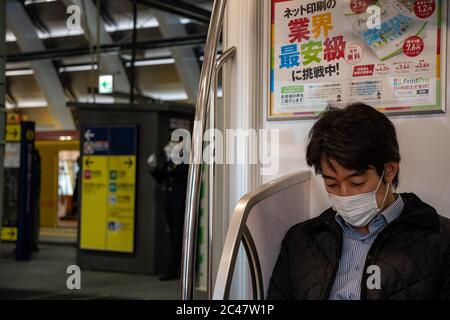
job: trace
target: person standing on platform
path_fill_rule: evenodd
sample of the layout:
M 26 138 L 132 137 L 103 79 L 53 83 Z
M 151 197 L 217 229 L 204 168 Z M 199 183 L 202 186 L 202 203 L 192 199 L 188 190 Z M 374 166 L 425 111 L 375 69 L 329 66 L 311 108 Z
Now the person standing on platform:
M 150 172 L 157 182 L 163 185 L 163 189 L 166 193 L 165 200 L 165 204 L 166 218 L 169 230 L 170 242 L 170 253 L 169 264 L 165 273 L 159 278 L 162 281 L 177 279 L 180 277 L 182 250 L 182 244 L 184 220 L 186 193 L 187 189 L 188 165 L 183 163 L 178 165 L 174 164 L 171 159 L 171 153 L 178 142 L 170 141 L 164 148 L 164 152 L 158 158 L 154 153 L 149 157 L 148 162 L 150 168 Z

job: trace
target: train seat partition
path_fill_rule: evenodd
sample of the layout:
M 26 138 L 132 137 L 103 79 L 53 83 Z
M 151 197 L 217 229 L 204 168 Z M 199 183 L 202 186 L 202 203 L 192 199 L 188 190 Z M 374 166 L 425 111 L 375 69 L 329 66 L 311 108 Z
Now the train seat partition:
M 278 179 L 268 183 L 242 197 L 234 210 L 226 237 L 213 292 L 213 300 L 219 300 L 228 299 L 238 251 L 241 241 L 244 247 L 249 264 L 253 294 L 253 299 L 265 299 L 271 275 L 280 251 L 282 241 L 287 231 L 296 224 L 309 219 L 309 206 L 310 188 L 309 183 L 311 176 L 310 171 L 301 171 Z

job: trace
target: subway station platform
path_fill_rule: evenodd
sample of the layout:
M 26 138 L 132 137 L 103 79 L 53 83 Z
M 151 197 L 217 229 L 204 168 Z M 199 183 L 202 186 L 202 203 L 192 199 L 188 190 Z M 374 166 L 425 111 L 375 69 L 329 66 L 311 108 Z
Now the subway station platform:
M 81 300 L 85 299 L 94 300 L 112 299 L 155 300 L 170 300 L 179 298 L 179 281 L 159 282 L 159 275 L 151 276 L 82 270 L 81 275 L 81 290 L 67 290 L 66 283 L 69 274 L 65 274 L 68 266 L 74 264 L 76 251 L 74 246 L 65 244 L 41 244 L 39 252 L 33 255 L 33 260 L 26 262 L 15 262 L 14 257 L 14 244 L 2 243 L 2 259 L 0 259 L 0 299 L 15 299 L 34 300 L 38 299 L 51 300 Z M 197 297 L 202 298 L 202 292 L 197 292 Z

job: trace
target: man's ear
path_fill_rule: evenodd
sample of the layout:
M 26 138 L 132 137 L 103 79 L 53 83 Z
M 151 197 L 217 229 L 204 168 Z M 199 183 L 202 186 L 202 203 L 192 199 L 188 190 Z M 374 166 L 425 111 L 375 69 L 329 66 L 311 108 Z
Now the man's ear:
M 391 184 L 398 173 L 399 169 L 399 162 L 388 162 L 387 164 L 386 162 L 385 168 L 384 179 L 383 179 L 385 183 L 386 183 L 390 182 Z

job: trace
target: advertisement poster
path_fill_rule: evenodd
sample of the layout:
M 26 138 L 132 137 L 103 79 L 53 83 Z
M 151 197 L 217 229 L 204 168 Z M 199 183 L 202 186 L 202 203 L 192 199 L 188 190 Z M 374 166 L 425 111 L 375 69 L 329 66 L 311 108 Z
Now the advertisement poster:
M 439 0 L 272 0 L 271 100 L 269 113 L 269 119 L 303 118 L 314 118 L 329 106 L 342 107 L 350 103 L 360 102 L 371 105 L 379 110 L 390 114 L 435 113 L 445 112 L 446 42 L 447 2 Z
M 92 250 L 131 253 L 134 251 L 136 171 L 137 133 L 137 127 L 91 127 L 83 129 L 82 154 L 82 179 L 80 248 L 86 250 Z

